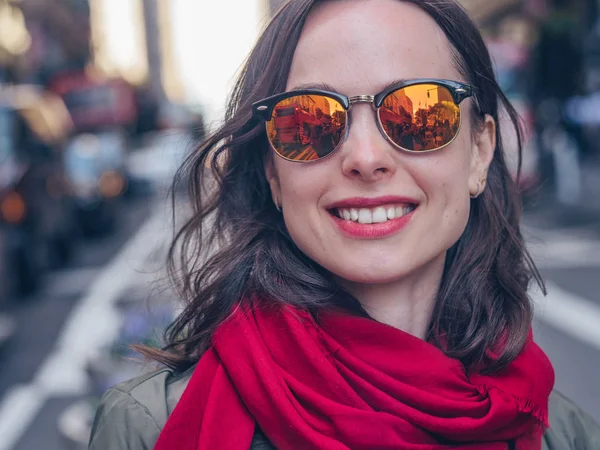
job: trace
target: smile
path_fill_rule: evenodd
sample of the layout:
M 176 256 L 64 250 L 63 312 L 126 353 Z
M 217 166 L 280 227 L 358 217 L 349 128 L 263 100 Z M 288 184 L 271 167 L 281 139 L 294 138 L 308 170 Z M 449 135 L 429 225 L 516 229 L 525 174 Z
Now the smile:
M 333 210 L 333 214 L 339 218 L 347 221 L 356 222 L 362 224 L 372 224 L 383 223 L 406 216 L 416 209 L 416 205 L 409 203 L 402 203 L 400 204 L 395 204 L 383 205 L 371 208 L 337 208 Z
M 399 233 L 403 228 L 409 224 L 418 208 L 418 204 L 408 203 L 389 203 L 371 207 L 358 207 L 352 208 L 348 207 L 336 208 L 328 210 L 329 214 L 338 230 L 347 237 L 360 240 L 381 239 L 389 237 Z

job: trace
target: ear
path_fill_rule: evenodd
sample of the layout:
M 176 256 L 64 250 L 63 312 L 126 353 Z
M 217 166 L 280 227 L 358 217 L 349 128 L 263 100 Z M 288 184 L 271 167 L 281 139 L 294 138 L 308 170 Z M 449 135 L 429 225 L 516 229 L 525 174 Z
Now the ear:
M 273 201 L 276 207 L 279 208 L 281 207 L 281 191 L 279 179 L 276 172 L 272 158 L 267 158 L 264 166 L 265 168 L 265 175 L 270 186 Z
M 486 183 L 482 180 L 486 180 L 489 167 L 493 158 L 496 146 L 496 122 L 491 116 L 486 114 L 484 119 L 484 123 L 473 138 L 472 145 L 472 153 L 469 178 L 468 182 L 470 195 L 477 195 L 478 188 L 480 190 L 479 194 L 484 191 Z

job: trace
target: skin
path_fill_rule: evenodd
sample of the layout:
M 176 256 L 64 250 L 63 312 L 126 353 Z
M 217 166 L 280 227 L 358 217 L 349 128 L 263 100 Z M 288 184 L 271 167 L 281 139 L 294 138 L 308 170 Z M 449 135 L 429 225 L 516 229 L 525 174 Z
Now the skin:
M 273 156 L 265 167 L 275 204 L 282 205 L 285 223 L 294 242 L 305 254 L 335 275 L 343 286 L 357 298 L 374 319 L 424 338 L 441 281 L 446 253 L 464 232 L 470 212 L 470 195 L 477 192 L 479 182 L 485 178 L 495 147 L 495 123 L 488 115 L 482 127 L 475 131 L 469 122 L 472 99 L 467 99 L 461 103 L 462 124 L 459 134 L 452 144 L 437 152 L 416 155 L 402 152 L 391 146 L 378 130 L 373 109 L 367 104 L 356 104 L 351 111 L 351 126 L 347 140 L 330 158 L 310 164 L 295 163 Z M 308 84 L 326 83 L 347 96 L 376 93 L 399 78 L 438 78 L 465 81 L 453 63 L 450 45 L 442 31 L 429 15 L 416 6 L 396 0 L 350 0 L 323 3 L 312 12 L 308 19 L 295 52 L 287 84 L 287 91 Z M 376 239 L 355 239 L 342 234 L 327 211 L 327 205 L 351 197 L 377 197 L 386 195 L 407 196 L 418 200 L 419 206 L 409 224 L 393 236 Z

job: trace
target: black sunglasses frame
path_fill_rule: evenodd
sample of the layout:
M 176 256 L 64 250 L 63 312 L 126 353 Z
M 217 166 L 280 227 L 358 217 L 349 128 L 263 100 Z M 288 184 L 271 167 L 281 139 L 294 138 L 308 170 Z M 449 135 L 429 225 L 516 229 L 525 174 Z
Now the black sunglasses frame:
M 272 118 L 273 110 L 280 101 L 300 95 L 321 95 L 337 101 L 345 109 L 347 116 L 351 107 L 357 103 L 371 103 L 375 110 L 379 110 L 386 98 L 394 92 L 400 89 L 421 84 L 434 85 L 446 88 L 450 93 L 454 102 L 458 107 L 464 99 L 474 96 L 474 88 L 468 84 L 451 80 L 430 78 L 409 79 L 394 84 L 374 95 L 361 95 L 349 97 L 332 91 L 317 89 L 302 89 L 289 91 L 271 96 L 252 104 L 252 115 L 267 122 Z M 378 127 L 387 140 L 395 147 L 408 153 L 424 153 L 436 151 L 450 144 L 454 139 L 440 147 L 431 150 L 419 151 L 405 149 L 393 141 L 382 128 L 378 114 L 377 116 Z M 334 153 L 345 139 L 341 139 L 337 146 L 327 155 L 311 161 L 288 159 L 274 148 L 273 149 L 278 155 L 290 161 L 307 163 L 321 160 Z M 350 125 L 349 117 L 347 117 L 346 134 Z

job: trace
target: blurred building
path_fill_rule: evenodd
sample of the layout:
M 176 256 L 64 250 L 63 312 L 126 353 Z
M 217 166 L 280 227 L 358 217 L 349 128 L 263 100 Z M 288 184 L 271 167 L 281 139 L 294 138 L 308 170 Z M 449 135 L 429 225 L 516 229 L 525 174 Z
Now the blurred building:
M 414 112 L 414 107 L 413 102 L 407 95 L 404 90 L 400 90 L 393 93 L 387 97 L 385 103 L 385 107 L 391 111 L 398 114 L 405 113 L 409 114 L 412 119 Z
M 45 85 L 56 73 L 67 70 L 82 69 L 89 63 L 91 55 L 90 40 L 90 13 L 88 0 L 20 0 L 11 4 L 19 8 L 24 18 L 24 22 L 30 38 L 29 45 L 22 64 L 17 71 L 16 81 L 37 83 Z
M 123 77 L 161 100 L 194 105 L 203 105 L 209 122 L 221 115 L 224 99 L 231 89 L 233 79 L 256 38 L 267 14 L 267 0 L 224 0 L 217 2 L 201 2 L 197 0 L 90 0 L 93 44 L 95 65 L 106 73 Z M 236 30 L 232 36 L 224 35 L 229 30 Z
M 15 78 L 18 67 L 24 61 L 23 57 L 31 45 L 31 38 L 27 30 L 25 23 L 25 19 L 20 8 L 8 0 L 0 0 L 0 81 L 7 81 Z
M 147 81 L 149 72 L 149 59 L 154 62 L 157 58 L 154 54 L 159 51 L 158 45 L 147 46 L 146 38 L 153 39 L 151 45 L 158 39 L 156 15 L 155 11 L 147 11 L 146 4 L 143 0 L 90 0 L 91 39 L 92 43 L 94 66 L 101 72 L 111 77 L 120 77 L 135 85 L 143 84 Z

